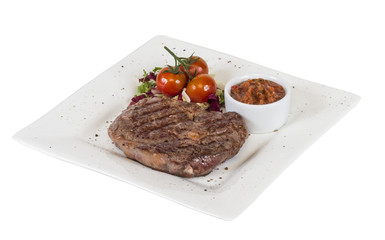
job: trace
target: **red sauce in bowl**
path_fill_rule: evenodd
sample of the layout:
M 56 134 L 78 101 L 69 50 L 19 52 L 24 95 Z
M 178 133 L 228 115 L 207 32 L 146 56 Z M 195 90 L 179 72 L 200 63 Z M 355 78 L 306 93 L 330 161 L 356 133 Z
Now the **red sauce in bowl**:
M 280 85 L 272 81 L 259 78 L 257 79 L 250 79 L 238 84 L 231 87 L 230 95 L 236 100 L 243 103 L 256 105 L 260 105 L 272 103 L 277 101 L 281 99 L 285 96 L 285 92 L 284 88 Z

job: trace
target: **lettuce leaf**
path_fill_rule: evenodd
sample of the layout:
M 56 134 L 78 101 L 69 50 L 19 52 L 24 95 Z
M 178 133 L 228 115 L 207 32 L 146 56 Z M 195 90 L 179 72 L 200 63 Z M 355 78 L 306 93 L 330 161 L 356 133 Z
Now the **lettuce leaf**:
M 153 80 L 149 80 L 151 81 L 145 81 L 140 84 L 137 89 L 138 91 L 137 96 L 142 94 L 145 93 L 149 92 L 152 88 L 156 87 L 156 82 Z
M 209 107 L 206 109 L 209 111 L 215 111 L 222 112 L 222 110 L 220 108 L 219 101 L 219 97 L 214 95 L 215 94 L 210 94 L 208 97 L 208 98 L 207 102 L 209 103 Z

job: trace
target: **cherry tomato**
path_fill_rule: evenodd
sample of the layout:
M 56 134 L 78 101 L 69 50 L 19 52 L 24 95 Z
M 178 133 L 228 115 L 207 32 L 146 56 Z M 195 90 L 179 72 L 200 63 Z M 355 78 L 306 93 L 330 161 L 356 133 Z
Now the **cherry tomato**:
M 191 65 L 188 70 L 191 76 L 194 76 L 195 71 L 196 71 L 196 75 L 203 74 L 208 74 L 208 66 L 206 62 L 201 58 L 197 56 L 192 56 L 190 60 L 190 58 L 187 59 L 186 63 Z M 181 71 L 186 72 L 185 70 L 183 66 L 181 67 Z M 187 72 L 186 74 L 187 80 L 188 78 Z M 191 62 L 195 60 L 196 59 L 198 59 L 194 62 Z
M 187 80 L 187 79 L 184 73 L 180 71 L 168 72 L 171 69 L 168 67 L 164 67 L 158 74 L 156 80 L 156 85 L 160 92 L 168 96 L 175 96 L 180 93 L 186 84 Z
M 189 82 L 186 88 L 186 92 L 190 98 L 192 102 L 200 103 L 208 101 L 207 100 L 209 95 L 211 94 L 215 94 L 216 90 L 216 83 L 215 81 L 210 75 L 206 74 L 202 74 L 198 75 Z

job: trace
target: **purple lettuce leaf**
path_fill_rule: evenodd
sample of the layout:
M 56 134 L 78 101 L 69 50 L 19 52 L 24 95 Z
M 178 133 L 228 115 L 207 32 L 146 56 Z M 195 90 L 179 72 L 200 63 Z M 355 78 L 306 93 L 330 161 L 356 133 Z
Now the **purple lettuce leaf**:
M 147 97 L 146 94 L 143 94 L 136 96 L 132 98 L 130 104 L 129 104 L 130 106 L 135 104 L 141 100 Z
M 213 94 L 210 94 L 208 97 L 208 98 L 207 102 L 209 103 L 209 107 L 206 109 L 209 111 L 215 111 L 222 112 L 221 108 L 220 110 L 219 102 L 219 98 Z
M 178 99 L 177 97 L 178 100 L 183 101 L 182 92 L 184 91 L 181 91 L 178 95 Z
M 148 97 L 154 97 L 153 90 L 153 89 L 157 89 L 155 88 L 156 87 L 152 88 L 147 92 L 140 95 L 138 95 L 132 98 L 130 104 L 128 105 L 133 105 L 140 101 L 141 100 Z
M 145 75 L 145 77 L 139 79 L 139 82 L 147 82 L 151 80 L 156 80 L 157 74 L 153 73 L 155 72 L 150 72 L 149 74 Z

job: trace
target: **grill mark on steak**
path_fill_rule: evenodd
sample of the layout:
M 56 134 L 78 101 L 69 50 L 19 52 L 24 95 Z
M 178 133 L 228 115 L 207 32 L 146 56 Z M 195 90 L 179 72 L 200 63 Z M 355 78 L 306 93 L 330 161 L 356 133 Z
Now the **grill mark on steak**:
M 137 104 L 133 105 L 137 113 L 140 113 L 140 115 L 132 116 L 132 113 L 134 112 L 127 112 L 123 113 L 123 117 L 124 119 L 127 115 L 131 115 L 135 121 L 146 116 L 146 114 L 153 113 L 162 109 L 167 108 L 167 106 L 161 102 L 157 101 L 159 102 L 153 101 L 155 102 L 150 102 L 148 103 L 146 108 L 140 108 L 140 104 Z
M 173 124 L 177 123 L 186 119 L 186 117 L 184 113 L 176 113 L 174 114 L 163 116 L 158 117 L 160 118 L 154 118 L 146 119 L 149 121 L 145 122 L 144 123 L 143 121 L 141 126 L 137 126 L 138 128 L 138 132 L 142 132 L 144 134 L 155 130 L 158 129 L 166 128 L 172 124 Z
M 217 165 L 236 155 L 247 137 L 247 129 L 242 117 L 236 113 L 207 112 L 196 104 L 156 97 L 143 99 L 134 105 L 130 106 L 119 115 L 111 125 L 108 130 L 109 135 L 117 147 L 121 149 L 126 156 L 154 169 L 184 177 L 191 177 L 205 175 L 212 171 Z

